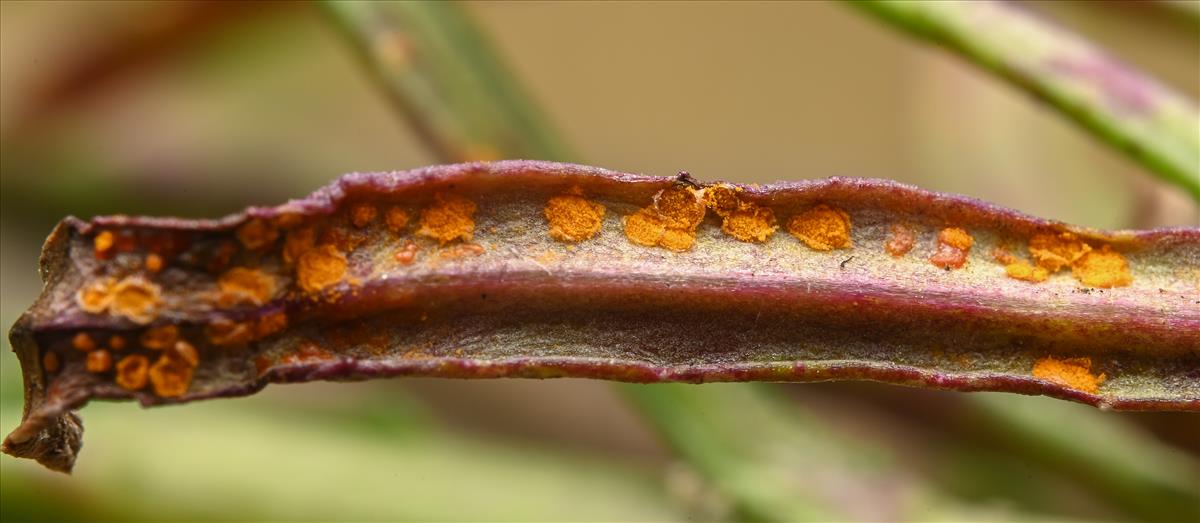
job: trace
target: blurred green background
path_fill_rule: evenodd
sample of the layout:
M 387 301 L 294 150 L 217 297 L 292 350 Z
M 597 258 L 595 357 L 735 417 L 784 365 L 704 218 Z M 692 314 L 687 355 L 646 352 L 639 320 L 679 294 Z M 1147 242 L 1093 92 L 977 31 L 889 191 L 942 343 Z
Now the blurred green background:
M 1183 192 L 1165 185 L 1027 97 L 942 51 L 921 44 L 837 3 L 604 3 L 474 2 L 461 5 L 562 133 L 590 165 L 665 176 L 686 169 L 699 179 L 762 182 L 843 175 L 889 178 L 931 189 L 973 196 L 1040 216 L 1103 229 L 1199 224 L 1200 210 Z M 579 380 L 471 382 L 409 379 L 366 383 L 274 386 L 254 397 L 148 410 L 126 403 L 96 403 L 83 410 L 87 439 L 73 477 L 45 471 L 33 463 L 0 456 L 0 520 L 26 520 L 712 520 L 744 517 L 735 489 L 721 488 L 666 444 L 611 384 Z M 411 168 L 436 162 L 372 82 L 345 40 L 319 8 L 301 3 L 2 2 L 0 17 L 0 324 L 10 326 L 41 289 L 36 270 L 41 241 L 61 216 L 124 213 L 210 217 L 306 194 L 343 172 Z M 941 393 L 865 383 L 771 385 L 810 434 L 770 454 L 842 510 L 816 519 L 1183 520 L 1195 513 L 1200 485 L 1200 415 L 1111 413 L 1053 400 L 998 394 Z M 1157 3 L 1023 3 L 1087 37 L 1193 99 L 1200 95 L 1200 22 Z M 19 368 L 6 339 L 0 359 L 0 430 L 17 426 L 22 402 Z M 737 385 L 705 385 L 705 395 L 739 390 Z M 744 484 L 771 480 L 746 467 Z M 731 427 L 755 435 L 758 425 Z

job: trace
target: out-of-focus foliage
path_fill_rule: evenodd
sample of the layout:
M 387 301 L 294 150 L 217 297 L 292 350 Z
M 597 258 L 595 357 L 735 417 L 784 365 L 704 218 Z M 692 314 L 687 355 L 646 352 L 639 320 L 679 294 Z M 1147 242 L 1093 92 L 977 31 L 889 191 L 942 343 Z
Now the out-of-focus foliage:
M 923 48 L 838 5 L 808 2 L 787 4 L 481 3 L 466 5 L 571 143 L 592 163 L 665 175 L 685 168 L 704 178 L 750 182 L 843 175 L 887 177 L 937 190 L 968 194 L 1050 218 L 1105 228 L 1197 224 L 1197 208 L 1180 192 L 1156 182 L 1027 99 L 937 51 Z M 95 404 L 83 411 L 90 433 L 75 477 L 57 475 L 12 459 L 0 458 L 0 520 L 384 519 L 655 520 L 738 517 L 720 485 L 709 485 L 656 440 L 606 384 L 577 381 L 462 383 L 399 380 L 385 383 L 277 387 L 251 399 L 142 411 L 131 404 Z M 303 194 L 342 172 L 407 168 L 431 163 L 431 158 L 372 85 L 336 32 L 314 7 L 298 4 L 6 3 L 0 3 L 0 325 L 9 326 L 37 294 L 36 255 L 42 238 L 63 214 L 137 213 L 213 216 L 255 203 L 272 203 Z M 992 395 L 985 401 L 1021 415 L 1047 436 L 1020 442 L 978 422 L 956 396 L 864 384 L 785 386 L 802 418 L 822 420 L 829 437 L 863 444 L 865 463 L 895 471 L 937 496 L 915 497 L 912 517 L 1119 519 L 1170 518 L 1178 493 L 1196 479 L 1196 416 L 1106 413 L 1044 399 Z M 1193 98 L 1200 92 L 1200 39 L 1195 25 L 1155 7 L 1072 3 L 1027 5 L 1067 23 Z M 21 406 L 18 368 L 5 339 L 0 360 L 0 430 L 15 427 Z M 895 499 L 887 487 L 848 483 L 834 487 L 856 505 Z M 804 468 L 806 448 L 797 448 L 793 468 Z

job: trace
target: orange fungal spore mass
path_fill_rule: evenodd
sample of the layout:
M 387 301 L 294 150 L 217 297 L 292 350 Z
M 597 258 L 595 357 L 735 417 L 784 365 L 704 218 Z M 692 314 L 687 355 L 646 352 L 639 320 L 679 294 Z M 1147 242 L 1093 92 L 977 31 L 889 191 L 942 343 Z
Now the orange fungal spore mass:
M 221 292 L 219 300 L 221 306 L 230 306 L 242 303 L 249 303 L 253 305 L 262 305 L 271 299 L 276 291 L 276 283 L 274 278 L 261 270 L 243 267 L 235 267 L 222 274 L 218 279 L 218 286 Z
M 1033 265 L 1023 260 L 1018 260 L 1005 265 L 1005 272 L 1007 276 L 1014 279 L 1032 282 L 1041 282 L 1046 280 L 1049 276 L 1049 271 L 1042 267 Z
M 588 199 L 579 194 L 568 193 L 551 198 L 544 207 L 543 213 L 548 223 L 550 236 L 557 240 L 565 242 L 579 242 L 589 239 L 599 232 L 602 226 L 606 208 L 601 204 Z
M 352 206 L 350 212 L 350 219 L 352 224 L 358 228 L 364 228 L 375 220 L 378 213 L 377 207 L 367 203 L 359 203 Z
M 343 278 L 347 269 L 347 258 L 335 246 L 327 244 L 309 250 L 300 257 L 297 264 L 297 279 L 300 286 L 304 291 L 311 293 L 317 293 L 332 285 L 339 283 Z
M 408 213 L 399 207 L 394 206 L 388 208 L 385 214 L 385 223 L 388 229 L 393 233 L 400 234 L 405 228 L 409 221 Z
M 93 238 L 93 251 L 95 256 L 102 259 L 106 258 L 110 255 L 115 244 L 115 235 L 110 231 L 101 231 Z
M 848 214 L 842 210 L 822 203 L 793 217 L 787 224 L 788 231 L 812 249 L 819 251 L 830 251 L 836 249 L 845 249 L 851 247 L 851 220 Z
M 46 352 L 43 356 L 42 360 L 43 370 L 47 373 L 52 374 L 57 373 L 61 366 L 61 360 L 56 352 Z
M 116 381 L 119 386 L 131 391 L 143 389 L 147 385 L 149 363 L 147 357 L 140 355 L 131 355 L 123 358 L 117 363 L 116 370 Z
M 172 324 L 165 324 L 148 329 L 140 335 L 139 342 L 145 348 L 153 350 L 163 350 L 173 346 L 179 336 L 179 330 L 177 326 Z
M 625 218 L 624 223 L 624 231 L 628 239 L 633 243 L 645 246 L 658 246 L 677 252 L 685 251 L 691 248 L 695 240 L 695 230 L 704 217 L 705 205 L 697 195 L 697 191 L 689 187 L 676 185 L 663 190 L 656 194 L 652 204 Z
M 289 264 L 293 264 L 307 251 L 315 247 L 316 239 L 316 230 L 312 227 L 304 227 L 291 230 L 286 234 L 283 247 L 282 256 L 285 262 Z
M 102 373 L 108 371 L 112 366 L 112 355 L 106 350 L 100 349 L 88 353 L 86 357 L 85 366 L 88 371 L 94 373 Z
M 1105 245 L 1100 250 L 1092 250 L 1082 255 L 1072 266 L 1072 272 L 1076 279 L 1086 286 L 1105 288 L 1128 286 L 1132 281 L 1132 276 L 1127 262 L 1124 256 Z
M 193 377 L 194 367 L 181 358 L 171 355 L 162 355 L 149 369 L 149 380 L 156 394 L 162 398 L 183 396 L 189 388 Z
M 417 234 L 436 240 L 442 245 L 457 240 L 468 241 L 472 239 L 475 225 L 473 217 L 476 210 L 476 205 L 473 201 L 456 195 L 439 193 L 435 197 L 434 202 L 421 212 Z
M 123 279 L 112 287 L 110 309 L 112 313 L 122 316 L 136 323 L 145 324 L 153 320 L 161 301 L 161 291 L 159 286 L 139 276 L 131 276 Z
M 1090 358 L 1079 358 L 1057 359 L 1050 356 L 1036 360 L 1031 373 L 1034 377 L 1049 381 L 1088 393 L 1094 394 L 1098 391 L 1100 384 L 1106 380 L 1106 375 L 1102 373 L 1098 375 L 1092 374 L 1091 369 L 1092 364 Z
M 94 314 L 99 314 L 107 311 L 112 302 L 112 290 L 116 283 L 115 279 L 110 277 L 95 280 L 87 284 L 80 288 L 76 295 L 76 302 L 79 307 L 86 312 Z
M 974 241 L 971 235 L 961 228 L 943 228 L 938 235 L 938 244 L 934 255 L 930 258 L 930 262 L 937 267 L 948 270 L 962 268 L 966 263 L 969 251 L 973 245 Z
M 1039 234 L 1032 237 L 1028 245 L 1031 256 L 1038 265 L 1053 273 L 1065 267 L 1073 264 L 1091 250 L 1090 246 L 1079 239 L 1074 234 L 1067 232 L 1056 234 Z
M 248 249 L 255 250 L 269 246 L 275 242 L 279 234 L 278 229 L 272 224 L 260 218 L 255 218 L 250 220 L 237 229 L 236 234 L 239 241 Z
M 72 346 L 77 350 L 85 352 L 94 350 L 98 347 L 92 337 L 86 333 L 80 332 L 75 335 L 72 339 Z
M 777 228 L 774 212 L 770 208 L 758 205 L 739 197 L 737 188 L 726 185 L 713 185 L 704 190 L 704 204 L 722 218 L 722 231 L 740 241 L 755 243 L 765 242 L 772 236 Z
M 885 249 L 891 256 L 896 257 L 904 256 L 912 249 L 915 243 L 915 232 L 910 226 L 899 223 L 895 223 L 890 226 L 889 233 L 889 237 L 885 245 Z

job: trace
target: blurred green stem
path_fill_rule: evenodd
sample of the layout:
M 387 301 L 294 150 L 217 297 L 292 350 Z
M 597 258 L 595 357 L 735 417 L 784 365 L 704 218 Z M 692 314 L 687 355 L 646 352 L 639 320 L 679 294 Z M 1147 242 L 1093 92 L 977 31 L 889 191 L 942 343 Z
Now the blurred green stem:
M 1016 7 L 993 1 L 943 2 L 904 0 L 869 0 L 850 3 L 892 25 L 949 50 L 1046 102 L 1049 106 L 1161 178 L 1186 190 L 1195 199 L 1200 202 L 1200 113 L 1191 101 L 1111 58 L 1079 36 L 1042 21 Z
M 327 1 L 320 4 L 341 29 L 385 92 L 427 145 L 441 160 L 451 162 L 512 158 L 566 160 L 574 156 L 513 79 L 504 73 L 504 68 L 470 20 L 461 14 L 457 5 L 447 2 L 397 2 Z

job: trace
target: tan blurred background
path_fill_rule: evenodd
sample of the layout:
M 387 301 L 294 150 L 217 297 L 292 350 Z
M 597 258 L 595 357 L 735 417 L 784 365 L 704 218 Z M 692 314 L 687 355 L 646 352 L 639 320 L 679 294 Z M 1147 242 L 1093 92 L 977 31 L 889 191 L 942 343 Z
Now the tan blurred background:
M 939 50 L 924 46 L 838 3 L 619 3 L 477 2 L 465 7 L 587 164 L 662 176 L 686 169 L 698 178 L 758 182 L 839 175 L 889 178 L 935 190 L 969 195 L 1044 217 L 1105 229 L 1199 224 L 1200 210 L 1183 192 L 1164 185 L 1029 98 Z M 303 195 L 347 171 L 411 169 L 434 161 L 384 99 L 319 9 L 300 3 L 0 2 L 0 287 L 0 324 L 10 326 L 40 290 L 35 264 L 42 239 L 61 216 L 124 213 L 211 216 Z M 727 513 L 604 383 L 573 380 L 469 382 L 401 380 L 362 384 L 277 386 L 256 397 L 145 412 L 130 404 L 97 404 L 83 410 L 89 434 L 74 477 L 67 478 L 6 457 L 0 458 L 0 504 L 8 517 L 112 519 L 435 519 L 652 520 L 725 517 Z M 884 447 L 915 469 L 936 469 L 938 423 L 958 427 L 955 395 L 864 384 L 786 386 L 800 407 L 824 417 L 834 429 Z M 1200 25 L 1148 4 L 1062 2 L 1024 5 L 1083 34 L 1195 100 L 1200 94 Z M 1006 490 L 969 494 L 972 501 L 1070 518 L 1115 517 L 1064 482 L 1061 503 L 1031 504 Z M 1194 455 L 1200 424 L 1193 415 L 1108 415 L 1167 444 L 1164 451 Z M 6 339 L 0 359 L 2 431 L 17 425 L 21 403 L 19 370 Z M 914 405 L 944 409 L 913 424 Z

